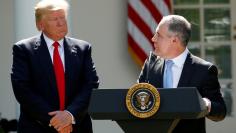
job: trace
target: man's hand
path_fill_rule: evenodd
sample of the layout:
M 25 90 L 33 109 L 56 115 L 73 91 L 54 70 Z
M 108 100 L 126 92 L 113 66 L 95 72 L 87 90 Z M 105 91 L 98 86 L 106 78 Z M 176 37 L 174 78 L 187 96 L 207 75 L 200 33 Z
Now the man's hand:
M 59 131 L 57 132 L 60 133 L 71 133 L 73 130 L 72 124 L 70 124 L 70 125 L 65 127 Z
M 207 98 L 202 98 L 207 108 L 208 113 L 210 113 L 211 109 L 211 101 Z
M 50 121 L 50 126 L 53 126 L 58 132 L 63 131 L 70 131 L 70 130 L 72 127 L 72 118 L 70 114 L 68 112 L 64 111 L 55 111 L 47 113 L 51 116 L 53 116 L 51 120 Z

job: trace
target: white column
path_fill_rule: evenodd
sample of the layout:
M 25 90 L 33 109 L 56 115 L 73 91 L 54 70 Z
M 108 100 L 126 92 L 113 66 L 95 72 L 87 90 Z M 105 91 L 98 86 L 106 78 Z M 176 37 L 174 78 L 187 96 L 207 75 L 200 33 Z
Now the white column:
M 15 10 L 15 40 L 18 41 L 24 38 L 27 38 L 41 33 L 37 30 L 35 22 L 34 8 L 35 6 L 40 0 L 15 0 L 14 6 Z M 68 20 L 69 32 L 70 30 L 70 10 L 68 13 Z
M 0 93 L 0 111 L 1 117 L 9 120 L 11 119 L 15 119 L 15 101 L 11 87 L 10 76 L 11 63 L 12 57 L 11 48 L 14 41 L 14 28 L 13 30 L 14 25 L 13 20 L 14 22 L 14 11 L 13 13 L 14 8 L 13 6 L 14 0 L 0 0 L 0 19 L 1 17 L 0 24 L 0 38 L 1 42 L 0 47 Z
M 34 35 L 39 34 L 35 25 L 34 8 L 34 7 L 39 0 L 16 0 L 14 1 L 15 17 L 14 16 L 15 20 L 14 23 L 15 27 L 15 41 L 18 41 L 24 38 L 27 38 Z
M 39 34 L 35 25 L 34 8 L 34 7 L 39 0 L 14 0 L 14 17 L 15 41 L 16 42 L 25 38 L 26 38 Z M 19 105 L 20 104 L 16 103 L 16 115 L 18 119 L 20 112 L 20 110 Z

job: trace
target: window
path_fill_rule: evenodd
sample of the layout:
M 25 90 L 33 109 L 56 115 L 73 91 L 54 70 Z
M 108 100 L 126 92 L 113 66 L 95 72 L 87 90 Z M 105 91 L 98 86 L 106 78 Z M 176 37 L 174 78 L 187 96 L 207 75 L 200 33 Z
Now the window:
M 174 8 L 174 14 L 181 15 L 188 19 L 192 26 L 192 36 L 188 45 L 189 50 L 195 55 L 200 57 L 215 64 L 218 68 L 219 72 L 219 78 L 221 85 L 222 89 L 222 93 L 224 97 L 228 109 L 227 115 L 230 116 L 232 111 L 231 112 L 232 106 L 232 86 L 233 82 L 232 75 L 232 59 L 231 57 L 232 53 L 231 49 L 232 45 L 231 36 L 231 23 L 230 4 L 230 0 L 173 0 Z

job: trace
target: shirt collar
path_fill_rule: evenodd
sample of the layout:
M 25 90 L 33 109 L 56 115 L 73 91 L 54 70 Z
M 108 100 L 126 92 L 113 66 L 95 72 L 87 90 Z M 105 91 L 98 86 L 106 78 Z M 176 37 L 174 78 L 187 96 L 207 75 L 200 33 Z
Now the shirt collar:
M 45 41 L 48 47 L 48 48 L 52 47 L 52 46 L 55 41 L 54 41 L 48 37 L 44 34 L 43 34 Z M 59 46 L 59 47 L 63 46 L 63 39 L 64 41 L 63 37 L 61 40 L 57 41 L 60 45 Z
M 183 51 L 185 52 L 183 52 L 178 56 L 172 59 L 175 65 L 179 67 L 183 67 L 185 61 L 187 57 L 187 55 L 189 51 L 187 48 Z

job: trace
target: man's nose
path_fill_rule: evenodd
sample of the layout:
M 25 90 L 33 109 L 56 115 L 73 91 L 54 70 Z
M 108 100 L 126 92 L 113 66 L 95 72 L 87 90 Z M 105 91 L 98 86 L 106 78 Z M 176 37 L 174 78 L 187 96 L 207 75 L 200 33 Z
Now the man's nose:
M 64 20 L 58 19 L 57 24 L 59 25 L 57 26 L 62 26 L 64 24 Z

